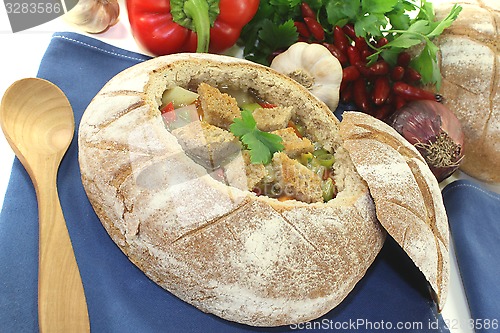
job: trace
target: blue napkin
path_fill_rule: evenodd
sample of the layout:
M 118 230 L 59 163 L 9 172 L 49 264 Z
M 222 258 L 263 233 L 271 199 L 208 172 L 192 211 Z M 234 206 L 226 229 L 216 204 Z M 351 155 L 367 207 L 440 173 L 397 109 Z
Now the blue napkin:
M 448 214 L 451 234 L 454 242 L 457 260 L 470 310 L 472 322 L 459 324 L 475 327 L 476 332 L 500 332 L 500 286 L 499 282 L 500 268 L 500 194 L 489 191 L 469 180 L 458 180 L 446 186 L 442 193 L 444 201 Z
M 62 206 L 80 269 L 87 299 L 92 333 L 127 332 L 252 332 L 323 331 L 360 332 L 369 331 L 418 332 L 449 332 L 429 295 L 427 284 L 423 276 L 393 240 L 389 238 L 375 262 L 349 296 L 335 309 L 313 322 L 277 328 L 257 328 L 230 322 L 200 311 L 157 286 L 129 261 L 108 236 L 89 203 L 81 183 L 77 155 L 77 132 L 59 170 L 58 183 Z M 38 229 L 36 197 L 29 178 L 17 158 L 13 164 L 12 173 L 0 218 L 0 332 L 8 333 L 37 332 L 37 287 Z M 37 75 L 56 84 L 65 92 L 73 107 L 77 128 L 83 112 L 92 98 L 111 77 L 127 67 L 148 59 L 147 56 L 123 50 L 82 35 L 71 33 L 55 33 L 42 61 Z

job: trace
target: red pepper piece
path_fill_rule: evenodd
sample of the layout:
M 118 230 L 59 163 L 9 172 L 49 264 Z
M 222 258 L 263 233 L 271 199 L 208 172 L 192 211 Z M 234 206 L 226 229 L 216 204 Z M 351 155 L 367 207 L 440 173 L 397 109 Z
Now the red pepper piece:
M 307 26 L 304 22 L 295 21 L 294 24 L 299 34 L 299 36 L 303 37 L 307 39 L 310 38 L 311 34 Z
M 126 0 L 128 16 L 132 33 L 137 42 L 142 48 L 155 55 L 163 55 L 181 52 L 206 52 L 221 53 L 235 44 L 239 37 L 242 28 L 254 17 L 259 5 L 259 0 L 223 0 L 215 1 L 212 5 L 218 6 L 218 11 L 210 11 L 208 0 L 180 0 L 172 3 L 168 0 Z M 179 8 L 171 8 L 175 6 Z
M 383 77 L 378 77 L 375 81 L 373 91 L 373 100 L 374 104 L 379 106 L 385 103 L 390 94 L 391 90 L 389 79 L 387 76 L 381 76 Z
M 166 124 L 170 124 L 174 122 L 177 118 L 177 116 L 175 112 L 174 111 L 174 107 L 173 102 L 171 102 L 166 105 L 160 110 L 163 120 Z
M 316 19 L 316 14 L 306 2 L 302 2 L 300 7 L 302 16 L 304 18 L 308 17 Z
M 343 69 L 342 82 L 349 82 L 357 80 L 360 76 L 360 73 L 356 66 L 352 65 L 348 66 Z
M 382 60 L 380 60 L 370 66 L 369 69 L 372 75 L 379 76 L 386 75 L 388 74 L 390 70 L 390 66 L 389 65 L 386 61 Z
M 266 102 L 259 102 L 258 104 L 263 108 L 274 108 L 278 106 L 275 104 L 270 103 Z
M 407 100 L 436 100 L 436 95 L 431 92 L 408 84 L 401 81 L 393 83 L 393 90 L 395 94 L 400 96 Z
M 294 132 L 299 138 L 303 138 L 302 133 L 301 134 L 297 127 L 295 123 L 294 122 L 290 120 L 287 125 L 287 127 L 288 127 L 292 128 Z
M 397 65 L 401 66 L 405 68 L 409 66 L 411 60 L 411 56 L 409 53 L 405 52 L 400 52 L 397 58 Z
M 329 43 L 323 43 L 322 45 L 326 47 L 332 54 L 333 55 L 338 59 L 342 66 L 347 66 L 349 62 L 347 57 L 344 52 L 343 52 L 334 45 Z
M 367 88 L 365 79 L 361 77 L 353 83 L 353 95 L 355 104 L 359 107 L 362 112 L 368 113 L 370 110 L 370 104 L 369 102 Z
M 405 68 L 401 66 L 398 65 L 393 68 L 391 72 L 391 79 L 394 81 L 400 81 L 403 79 L 405 72 Z
M 325 33 L 322 26 L 321 25 L 315 18 L 309 17 L 304 17 L 304 21 L 308 28 L 311 33 L 317 41 L 323 41 L 325 38 Z
M 170 102 L 162 108 L 160 109 L 162 110 L 160 110 L 162 114 L 174 111 L 174 107 L 173 102 Z
M 348 39 L 341 28 L 339 26 L 335 26 L 333 30 L 333 39 L 334 45 L 335 45 L 343 52 L 345 52 L 350 43 Z

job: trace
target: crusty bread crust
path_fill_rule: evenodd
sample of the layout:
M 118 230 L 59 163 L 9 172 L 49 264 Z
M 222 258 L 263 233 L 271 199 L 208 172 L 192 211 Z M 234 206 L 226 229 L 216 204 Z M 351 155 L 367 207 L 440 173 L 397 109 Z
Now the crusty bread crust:
M 436 7 L 436 16 L 441 19 L 448 13 L 453 3 L 458 3 L 464 8 L 452 26 L 445 30 L 436 43 L 440 49 L 440 60 L 443 83 L 441 92 L 445 98 L 445 103 L 456 115 L 461 122 L 465 136 L 465 155 L 460 168 L 466 173 L 483 181 L 495 183 L 500 183 L 500 44 L 500 1 L 496 0 L 481 1 L 471 0 L 445 0 Z
M 83 184 L 90 201 L 107 232 L 124 253 L 151 279 L 178 297 L 202 310 L 232 321 L 258 326 L 277 326 L 312 320 L 328 312 L 343 300 L 365 273 L 382 247 L 386 234 L 377 221 L 373 203 L 366 186 L 357 173 L 338 136 L 338 122 L 327 107 L 296 82 L 268 68 L 235 58 L 203 54 L 177 54 L 153 59 L 130 68 L 110 80 L 92 101 L 83 115 L 79 129 L 79 159 Z M 222 83 L 244 89 L 253 87 L 269 102 L 292 107 L 313 140 L 321 142 L 326 149 L 336 149 L 336 182 L 339 192 L 336 198 L 326 203 L 307 204 L 293 200 L 282 202 L 223 184 L 212 178 L 205 169 L 188 157 L 174 136 L 165 129 L 158 107 L 163 91 L 175 85 L 186 87 L 201 82 L 216 85 Z
M 449 276 L 449 235 L 447 218 L 438 183 L 422 157 L 414 147 L 387 124 L 365 114 L 357 112 L 345 112 L 340 127 L 340 133 L 344 141 L 343 146 L 349 152 L 358 172 L 367 183 L 376 206 L 377 217 L 383 226 L 409 256 L 426 277 L 434 291 L 439 309 L 443 307 L 446 300 Z

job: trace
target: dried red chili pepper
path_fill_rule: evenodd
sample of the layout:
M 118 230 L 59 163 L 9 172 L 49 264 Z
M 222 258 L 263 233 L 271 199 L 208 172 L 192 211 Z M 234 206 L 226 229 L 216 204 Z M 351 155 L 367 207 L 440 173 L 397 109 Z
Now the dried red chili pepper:
M 342 81 L 344 81 L 348 82 L 357 80 L 360 76 L 360 73 L 356 66 L 351 65 L 349 66 L 344 68 L 343 70 L 342 77 Z
M 342 29 L 346 35 L 350 37 L 353 41 L 356 37 L 356 33 L 355 32 L 354 25 L 352 24 L 345 24 Z
M 381 105 L 385 103 L 391 91 L 391 87 L 390 85 L 389 78 L 386 76 L 381 76 L 383 77 L 378 77 L 375 81 L 373 91 L 373 101 L 375 105 Z
M 416 82 L 421 80 L 421 75 L 414 69 L 410 67 L 408 67 L 407 69 L 406 67 L 405 73 L 403 79 L 407 82 Z
M 343 52 L 334 45 L 329 43 L 323 43 L 324 46 L 338 59 L 342 66 L 344 66 L 348 65 L 349 62 L 347 57 L 344 52 Z
M 432 100 L 436 101 L 436 95 L 431 92 L 408 84 L 401 81 L 393 83 L 393 90 L 395 94 L 400 96 L 407 100 Z
M 325 33 L 322 26 L 321 25 L 315 18 L 311 17 L 304 17 L 304 21 L 307 26 L 309 30 L 317 41 L 323 41 L 325 38 Z
M 354 101 L 356 104 L 360 109 L 362 111 L 366 113 L 370 111 L 370 106 L 367 89 L 366 82 L 366 80 L 362 77 L 353 82 L 353 93 Z
M 299 34 L 299 36 L 306 38 L 306 39 L 310 37 L 311 35 L 311 33 L 308 28 L 304 22 L 295 21 L 294 24 Z
M 343 31 L 339 26 L 335 26 L 333 30 L 333 39 L 334 45 L 335 45 L 343 52 L 345 52 L 347 48 L 350 44 L 348 39 Z
M 391 79 L 394 81 L 400 81 L 403 79 L 405 72 L 405 68 L 402 68 L 404 67 L 398 65 L 393 68 L 391 72 Z
M 379 60 L 370 66 L 369 69 L 372 75 L 379 76 L 386 75 L 388 74 L 390 70 L 390 66 L 389 65 L 386 61 L 382 60 Z
M 400 52 L 397 58 L 397 64 L 405 68 L 409 66 L 409 64 L 411 61 L 411 56 L 409 53 L 405 52 Z
M 316 19 L 316 14 L 306 2 L 302 2 L 300 6 L 302 17 L 304 18 L 308 17 Z
M 356 65 L 360 63 L 361 63 L 361 56 L 359 50 L 355 47 L 351 45 L 350 44 L 347 48 L 347 56 L 351 65 Z

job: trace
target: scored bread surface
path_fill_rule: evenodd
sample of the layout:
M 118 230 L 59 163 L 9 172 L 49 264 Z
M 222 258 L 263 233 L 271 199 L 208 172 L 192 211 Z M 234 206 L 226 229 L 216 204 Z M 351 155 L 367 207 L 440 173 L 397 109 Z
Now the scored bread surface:
M 447 298 L 449 275 L 449 236 L 447 216 L 442 200 L 440 189 L 436 179 L 417 150 L 391 127 L 383 122 L 375 120 L 371 116 L 357 112 L 344 112 L 340 132 L 344 140 L 344 146 L 349 152 L 358 172 L 368 185 L 376 206 L 377 217 L 382 225 L 410 257 L 429 282 L 437 299 L 438 308 L 442 309 Z
M 454 3 L 460 4 L 463 8 L 457 19 L 450 27 L 446 29 L 436 42 L 440 50 L 440 63 L 443 82 L 440 92 L 444 97 L 444 103 L 454 112 L 461 123 L 465 134 L 465 155 L 460 167 L 466 173 L 483 181 L 500 183 L 500 41 L 500 1 L 496 0 L 480 1 L 473 0 L 463 1 L 447 0 L 436 6 L 436 17 L 442 20 Z
M 256 326 L 277 326 L 313 320 L 328 312 L 341 302 L 363 276 L 380 250 L 385 238 L 385 232 L 376 219 L 374 206 L 365 184 L 356 172 L 348 154 L 339 143 L 338 122 L 326 106 L 293 80 L 266 67 L 231 57 L 193 54 L 178 54 L 153 59 L 130 68 L 110 80 L 92 101 L 83 115 L 79 131 L 79 159 L 83 184 L 93 207 L 109 235 L 134 264 L 155 282 L 181 299 L 202 310 L 229 320 Z M 322 143 L 326 149 L 336 149 L 335 179 L 339 192 L 336 198 L 326 203 L 308 204 L 293 200 L 283 202 L 226 185 L 214 179 L 185 153 L 175 137 L 165 128 L 158 108 L 163 91 L 176 85 L 185 86 L 201 82 L 216 85 L 225 84 L 243 89 L 255 88 L 265 100 L 286 107 L 293 107 L 313 139 Z

